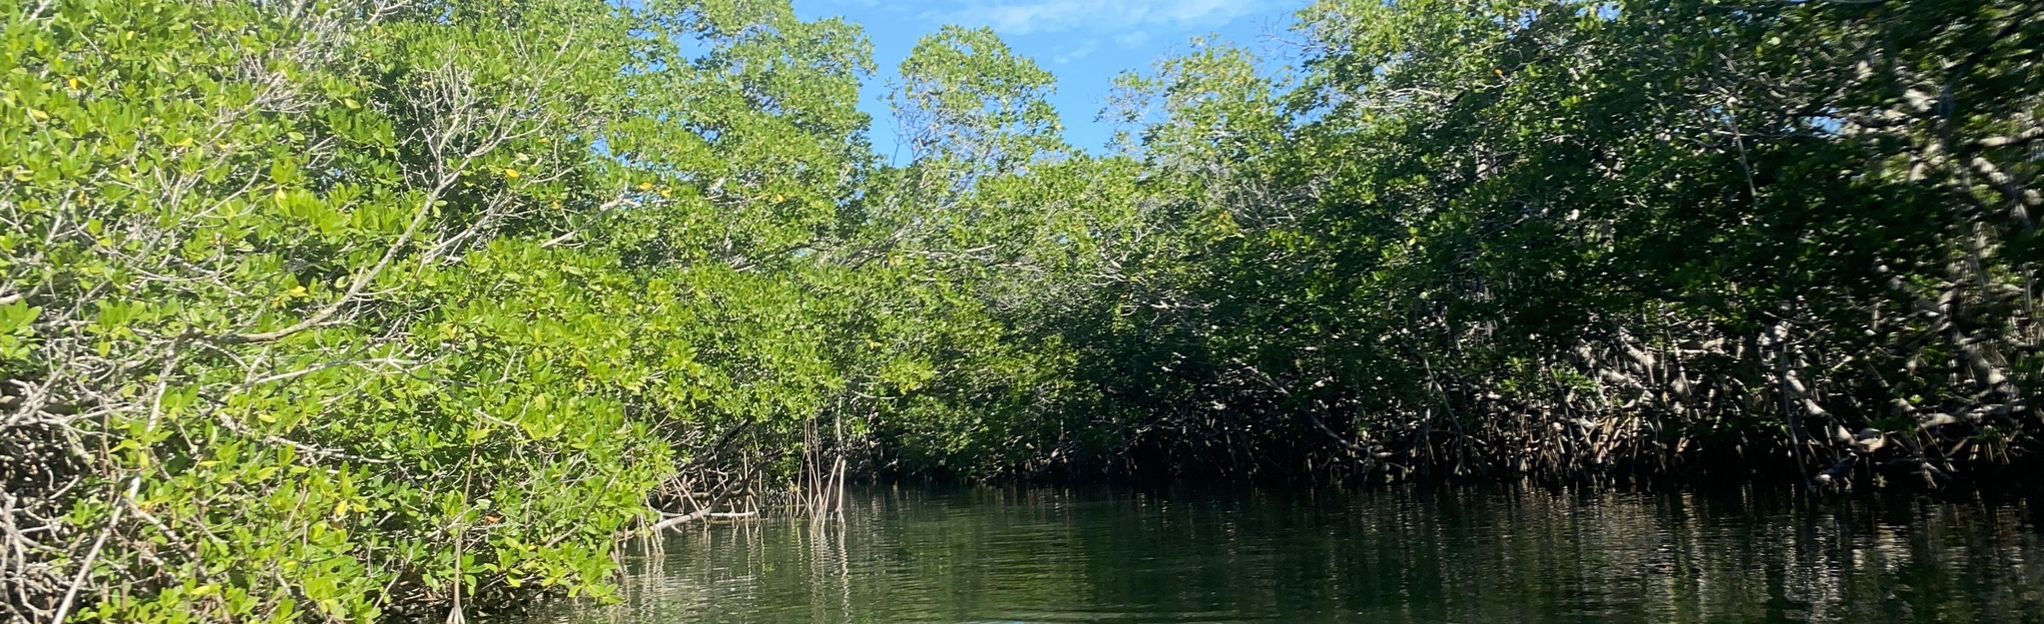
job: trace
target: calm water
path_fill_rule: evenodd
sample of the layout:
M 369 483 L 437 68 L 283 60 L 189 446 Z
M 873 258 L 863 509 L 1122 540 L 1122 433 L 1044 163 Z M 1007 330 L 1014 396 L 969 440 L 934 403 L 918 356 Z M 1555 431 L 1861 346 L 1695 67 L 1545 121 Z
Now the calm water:
M 534 622 L 582 623 L 891 622 L 1424 622 L 2025 622 L 2044 621 L 2044 546 L 2035 505 L 1856 501 L 1797 507 L 1787 497 L 1753 494 L 1576 494 L 1496 490 L 1319 494 L 994 490 L 942 493 L 899 490 L 858 495 L 844 521 L 771 520 L 692 529 L 633 559 L 623 605 L 564 605 L 539 615 Z

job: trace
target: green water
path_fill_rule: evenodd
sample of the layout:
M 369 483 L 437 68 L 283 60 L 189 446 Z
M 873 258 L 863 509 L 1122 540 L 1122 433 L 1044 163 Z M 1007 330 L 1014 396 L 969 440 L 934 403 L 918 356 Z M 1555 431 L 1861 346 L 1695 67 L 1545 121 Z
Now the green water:
M 693 528 L 632 559 L 622 605 L 555 605 L 531 621 L 564 623 L 907 622 L 1505 622 L 2044 622 L 2044 544 L 2035 507 L 2023 503 L 1855 501 L 1796 506 L 1788 496 L 1754 494 L 1582 494 L 1488 490 L 1412 493 L 1300 493 L 1100 492 L 1041 489 L 937 493 L 894 489 L 855 496 L 843 521 L 770 520 Z

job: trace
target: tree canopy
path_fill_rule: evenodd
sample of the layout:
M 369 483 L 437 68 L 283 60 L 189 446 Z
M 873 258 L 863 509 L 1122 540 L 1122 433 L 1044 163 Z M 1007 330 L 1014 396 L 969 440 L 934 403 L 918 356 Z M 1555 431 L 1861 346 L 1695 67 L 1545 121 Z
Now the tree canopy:
M 608 596 L 621 537 L 731 512 L 833 513 L 847 479 L 1250 478 L 1336 483 L 1475 478 L 1599 483 L 1714 478 L 1937 488 L 2033 479 L 2044 434 L 2036 284 L 2044 143 L 2044 4 L 2033 0 L 1754 2 L 1718 0 L 1323 0 L 1297 16 L 1295 59 L 1267 59 L 1218 41 L 1123 76 L 1107 117 L 1127 128 L 1113 154 L 1073 149 L 1048 102 L 1054 76 L 983 29 L 943 28 L 915 46 L 889 96 L 913 158 L 897 166 L 874 157 L 857 100 L 875 70 L 869 42 L 854 23 L 800 20 L 785 0 L 0 0 L 0 582 L 6 621 L 364 621 L 497 610 L 540 595 Z

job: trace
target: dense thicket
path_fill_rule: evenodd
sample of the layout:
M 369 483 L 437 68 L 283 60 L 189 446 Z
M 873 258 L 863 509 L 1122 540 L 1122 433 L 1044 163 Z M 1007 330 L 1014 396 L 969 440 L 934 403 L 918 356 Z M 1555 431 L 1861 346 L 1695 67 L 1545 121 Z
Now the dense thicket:
M 1933 485 L 2032 460 L 2038 446 L 2036 290 L 2035 180 L 2044 150 L 2044 21 L 2040 2 L 1399 2 L 1324 3 L 1303 14 L 1304 60 L 1294 83 L 1256 80 L 1241 52 L 1217 48 L 1174 61 L 1144 81 L 1163 120 L 1143 131 L 1140 155 L 1184 230 L 1209 225 L 1178 248 L 1162 248 L 1126 286 L 1133 331 L 1088 360 L 1116 363 L 1101 374 L 1155 434 L 1148 447 L 1185 466 L 1211 459 L 1244 471 L 1460 475 L 1627 476 L 1761 469 L 1794 481 L 1880 474 Z
M 1108 156 L 1073 149 L 1048 103 L 1052 77 L 987 31 L 947 27 L 921 42 L 890 89 L 910 161 L 896 167 L 873 158 L 855 100 L 873 65 L 862 33 L 842 20 L 800 21 L 781 0 L 0 0 L 0 543 L 0 620 L 351 621 L 478 611 L 544 592 L 605 595 L 619 536 L 767 505 L 828 515 L 845 480 L 862 476 L 1206 475 L 1338 480 L 1460 476 L 1613 479 L 1750 472 L 1791 481 L 1945 485 L 2038 467 L 2040 334 L 2033 303 L 2044 137 L 2044 3 L 2009 0 L 1851 2 L 1328 0 L 1301 14 L 1292 68 L 1211 42 L 1125 79 L 1111 114 L 1128 130 Z

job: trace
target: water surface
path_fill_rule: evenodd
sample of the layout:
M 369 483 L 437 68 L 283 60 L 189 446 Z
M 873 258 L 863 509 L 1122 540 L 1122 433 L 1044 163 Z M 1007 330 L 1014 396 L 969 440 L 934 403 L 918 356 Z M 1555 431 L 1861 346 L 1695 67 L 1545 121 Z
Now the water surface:
M 1012 489 L 951 492 L 884 490 L 854 496 L 842 521 L 770 520 L 690 528 L 631 558 L 622 605 L 558 605 L 532 621 L 554 623 L 929 622 L 1440 622 L 1533 624 L 1555 622 L 2044 622 L 2044 545 L 2031 504 L 1889 500 L 1797 504 L 1786 494 L 1563 494 L 1532 489 L 1313 493 Z

